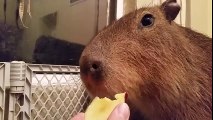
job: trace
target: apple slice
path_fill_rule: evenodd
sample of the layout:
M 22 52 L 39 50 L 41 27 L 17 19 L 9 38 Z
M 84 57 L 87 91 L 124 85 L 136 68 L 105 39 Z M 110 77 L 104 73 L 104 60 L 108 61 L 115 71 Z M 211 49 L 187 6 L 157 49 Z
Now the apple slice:
M 85 113 L 85 120 L 107 120 L 109 116 L 116 106 L 121 103 L 124 103 L 127 96 L 127 94 L 125 93 L 119 93 L 121 94 L 116 94 L 115 97 L 116 99 L 115 100 L 111 100 L 111 99 L 104 97 L 106 98 L 103 98 L 95 97 L 91 104 L 88 107 Z

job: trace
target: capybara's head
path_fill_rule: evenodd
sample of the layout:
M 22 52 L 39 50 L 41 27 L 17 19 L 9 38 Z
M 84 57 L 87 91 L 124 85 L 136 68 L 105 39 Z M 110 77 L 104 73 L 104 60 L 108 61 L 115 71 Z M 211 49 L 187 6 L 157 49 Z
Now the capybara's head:
M 108 97 L 113 97 L 116 93 L 127 92 L 128 96 L 127 102 L 130 106 L 132 113 L 132 118 L 137 119 L 142 119 L 141 115 L 150 120 L 167 119 L 165 120 L 177 119 L 184 120 L 182 119 L 199 118 L 195 115 L 200 113 L 195 109 L 202 109 L 202 115 L 199 115 L 201 119 L 208 118 L 211 116 L 209 112 L 211 113 L 211 93 L 212 95 L 211 76 L 212 67 L 211 60 L 211 40 L 203 35 L 178 25 L 173 21 L 179 13 L 180 7 L 176 2 L 176 0 L 168 0 L 160 6 L 142 8 L 131 13 L 125 16 L 111 25 L 102 30 L 86 47 L 82 54 L 80 61 L 81 77 L 87 89 L 91 96 Z M 134 112 L 139 114 L 134 114 Z

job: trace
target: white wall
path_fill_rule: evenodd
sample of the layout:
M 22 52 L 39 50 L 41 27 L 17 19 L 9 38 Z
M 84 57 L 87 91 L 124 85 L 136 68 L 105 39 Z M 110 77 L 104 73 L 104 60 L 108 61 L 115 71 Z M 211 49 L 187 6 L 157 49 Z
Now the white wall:
M 211 35 L 212 29 L 212 21 L 211 23 L 212 19 L 212 1 L 210 0 L 191 0 L 191 28 L 195 30 L 210 36 L 213 36 Z
M 208 33 L 207 34 L 212 37 L 212 0 L 208 0 L 208 4 L 207 2 L 208 6 Z
M 78 4 L 71 7 L 69 4 L 65 3 L 61 6 L 64 8 L 59 9 L 58 12 L 58 19 L 56 29 L 51 34 L 57 38 L 59 38 L 72 41 L 78 43 L 83 44 L 87 44 L 88 41 L 96 34 L 97 18 L 97 1 L 95 0 L 85 0 L 87 1 Z M 58 1 L 60 1 L 59 0 L 55 0 Z M 51 1 L 53 0 L 49 0 Z

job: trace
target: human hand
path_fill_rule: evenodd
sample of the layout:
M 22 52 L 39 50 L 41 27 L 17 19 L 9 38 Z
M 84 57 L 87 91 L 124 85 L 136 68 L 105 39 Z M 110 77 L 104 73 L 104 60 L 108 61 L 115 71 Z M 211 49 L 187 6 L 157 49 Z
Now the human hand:
M 117 105 L 110 115 L 108 119 L 109 120 L 129 120 L 130 112 L 128 105 L 126 103 L 122 103 L 122 104 Z M 78 114 L 71 119 L 72 120 L 84 120 L 84 113 L 80 113 Z

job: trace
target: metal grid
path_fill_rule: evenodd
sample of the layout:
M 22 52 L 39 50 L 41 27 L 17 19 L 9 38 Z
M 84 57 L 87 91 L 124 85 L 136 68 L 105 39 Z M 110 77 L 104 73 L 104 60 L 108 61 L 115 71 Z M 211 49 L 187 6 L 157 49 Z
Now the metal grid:
M 31 120 L 68 120 L 72 117 L 77 113 L 85 110 L 86 106 L 88 105 L 89 99 L 88 95 L 85 90 L 85 88 L 81 82 L 79 73 L 80 71 L 78 67 L 72 66 L 61 66 L 41 65 L 28 65 L 28 66 L 33 72 L 31 80 L 32 80 L 32 84 L 31 113 Z

